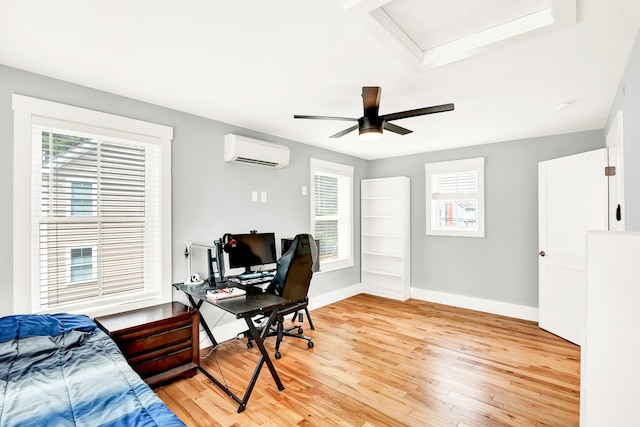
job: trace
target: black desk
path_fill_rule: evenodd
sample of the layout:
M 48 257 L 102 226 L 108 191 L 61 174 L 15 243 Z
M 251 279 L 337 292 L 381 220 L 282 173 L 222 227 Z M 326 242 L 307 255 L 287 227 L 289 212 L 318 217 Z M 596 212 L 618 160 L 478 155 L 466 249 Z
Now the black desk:
M 242 399 L 237 396 L 203 368 L 199 365 L 199 370 L 204 374 L 215 384 L 224 391 L 239 404 L 238 413 L 244 411 L 254 386 L 265 362 L 280 392 L 284 387 L 264 346 L 264 337 L 268 331 L 268 327 L 263 328 L 262 333 L 258 332 L 251 318 L 259 314 L 269 314 L 269 319 L 266 325 L 270 325 L 275 319 L 277 309 L 287 304 L 289 300 L 269 293 L 265 293 L 260 289 L 252 290 L 248 288 L 246 296 L 235 297 L 216 301 L 207 298 L 205 285 L 195 285 L 173 284 L 177 289 L 185 293 L 192 307 L 199 310 L 203 303 L 206 302 L 245 320 L 251 335 L 260 351 L 261 355 Z M 202 315 L 200 315 L 201 322 L 214 347 L 218 345 L 214 338 Z

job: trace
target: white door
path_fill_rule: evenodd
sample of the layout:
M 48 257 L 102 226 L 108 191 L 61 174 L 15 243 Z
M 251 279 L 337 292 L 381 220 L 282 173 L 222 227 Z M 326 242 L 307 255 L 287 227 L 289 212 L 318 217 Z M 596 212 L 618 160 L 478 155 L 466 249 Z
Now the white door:
M 581 344 L 583 329 L 586 283 L 585 264 L 586 230 L 608 230 L 608 183 L 603 171 L 607 164 L 607 149 L 600 149 L 593 151 L 551 160 L 539 163 L 539 327 L 577 344 Z

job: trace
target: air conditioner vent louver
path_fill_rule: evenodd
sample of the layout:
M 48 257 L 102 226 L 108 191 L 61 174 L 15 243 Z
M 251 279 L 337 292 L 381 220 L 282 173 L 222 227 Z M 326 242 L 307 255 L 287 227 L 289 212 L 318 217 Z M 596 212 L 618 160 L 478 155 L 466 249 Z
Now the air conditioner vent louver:
M 288 165 L 290 155 L 289 148 L 285 146 L 242 136 L 234 134 L 225 134 L 225 161 L 247 165 L 257 166 L 277 169 L 282 168 Z
M 273 167 L 277 167 L 278 163 L 260 160 L 242 157 L 237 157 L 234 162 L 240 163 L 244 163 L 262 166 Z

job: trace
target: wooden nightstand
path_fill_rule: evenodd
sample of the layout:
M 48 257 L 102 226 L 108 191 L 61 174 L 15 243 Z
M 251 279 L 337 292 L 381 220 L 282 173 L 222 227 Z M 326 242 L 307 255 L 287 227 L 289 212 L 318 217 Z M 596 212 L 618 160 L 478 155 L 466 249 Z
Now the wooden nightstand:
M 109 335 L 117 344 L 134 370 L 151 386 L 161 383 L 178 376 L 190 377 L 196 374 L 199 363 L 199 312 L 178 302 L 174 302 L 156 306 L 95 318 L 96 324 Z

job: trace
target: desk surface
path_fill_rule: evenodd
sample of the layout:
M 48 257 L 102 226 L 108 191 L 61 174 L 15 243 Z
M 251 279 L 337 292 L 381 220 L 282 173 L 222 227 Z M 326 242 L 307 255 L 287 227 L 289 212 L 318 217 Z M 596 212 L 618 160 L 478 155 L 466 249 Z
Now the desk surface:
M 220 308 L 234 315 L 238 318 L 251 316 L 262 313 L 270 312 L 289 303 L 291 301 L 282 297 L 256 290 L 252 291 L 248 290 L 247 295 L 219 300 L 215 300 L 207 298 L 206 287 L 202 285 L 192 285 L 176 284 L 175 287 L 186 294 Z

